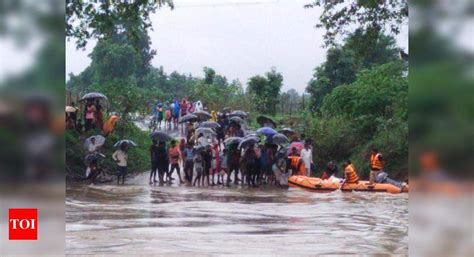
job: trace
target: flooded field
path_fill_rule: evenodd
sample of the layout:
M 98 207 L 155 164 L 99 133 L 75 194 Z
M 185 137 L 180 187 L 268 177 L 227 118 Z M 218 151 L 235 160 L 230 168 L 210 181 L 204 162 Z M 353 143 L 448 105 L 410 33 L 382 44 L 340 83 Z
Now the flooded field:
M 66 241 L 68 254 L 117 254 L 126 253 L 164 255 L 170 256 L 183 255 L 225 254 L 269 256 L 281 255 L 358 254 L 389 254 L 408 255 L 408 194 L 393 195 L 382 193 L 343 193 L 338 191 L 330 193 L 313 193 L 294 188 L 282 189 L 268 187 L 252 188 L 233 186 L 228 188 L 219 186 L 198 188 L 176 185 L 160 187 L 147 185 L 148 174 L 144 173 L 126 182 L 125 186 L 71 184 L 67 186 L 66 211 Z

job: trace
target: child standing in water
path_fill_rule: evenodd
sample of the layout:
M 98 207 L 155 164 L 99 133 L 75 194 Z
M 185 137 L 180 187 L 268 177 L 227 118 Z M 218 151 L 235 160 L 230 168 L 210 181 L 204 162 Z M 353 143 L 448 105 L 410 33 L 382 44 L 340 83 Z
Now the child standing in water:
M 214 177 L 217 173 L 218 179 L 217 184 L 223 184 L 220 182 L 220 178 L 223 176 L 220 174 L 221 170 L 221 157 L 219 147 L 219 146 L 217 143 L 213 145 L 212 152 L 212 160 L 211 164 L 212 174 L 212 185 L 215 185 L 214 181 Z
M 128 155 L 126 150 L 127 146 L 128 145 L 124 142 L 120 145 L 120 149 L 116 150 L 113 154 L 112 156 L 113 160 L 117 163 L 117 183 L 118 185 L 121 177 L 122 179 L 122 186 L 124 183 L 125 178 L 127 171 L 127 167 Z
M 196 153 L 194 159 L 194 168 L 196 172 L 196 176 L 194 182 L 193 181 L 193 186 L 195 186 L 197 181 L 199 187 L 201 184 L 201 178 L 203 173 L 204 167 L 203 158 L 201 153 Z

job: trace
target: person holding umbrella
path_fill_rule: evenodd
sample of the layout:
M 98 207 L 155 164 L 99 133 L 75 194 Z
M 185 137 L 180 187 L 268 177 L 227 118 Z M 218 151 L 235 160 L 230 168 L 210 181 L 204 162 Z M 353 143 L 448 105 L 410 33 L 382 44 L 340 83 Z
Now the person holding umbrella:
M 96 100 L 95 107 L 95 111 L 94 116 L 97 128 L 101 130 L 102 130 L 103 126 L 103 114 L 102 109 L 104 108 L 100 105 L 100 101 L 98 100 Z
M 257 157 L 256 152 L 254 148 L 254 144 L 253 144 L 249 146 L 245 152 L 243 158 L 242 156 L 242 161 L 245 168 L 246 178 L 248 186 L 252 185 L 256 187 L 256 183 L 255 181 L 257 178 L 257 166 L 256 168 L 257 161 Z
M 151 169 L 149 181 L 149 184 L 152 185 L 152 184 L 157 182 L 156 177 L 156 175 L 158 167 L 158 148 L 157 144 L 158 142 L 154 139 L 152 140 L 152 144 L 150 147 L 150 151 Z M 153 181 L 152 179 L 153 177 Z
M 158 163 L 158 168 L 159 184 L 162 185 L 166 182 L 164 176 L 168 174 L 169 164 L 168 153 L 166 149 L 166 145 L 165 142 L 159 142 L 158 144 L 157 155 Z
M 184 174 L 188 184 L 191 184 L 192 182 L 193 177 L 194 161 L 194 155 L 193 146 L 192 142 L 188 141 L 187 145 L 182 154 L 183 154 L 184 162 Z
M 123 142 L 120 145 L 119 149 L 114 152 L 112 156 L 113 160 L 117 163 L 117 183 L 118 185 L 121 177 L 122 179 L 122 186 L 124 183 L 125 178 L 127 171 L 127 164 L 128 160 L 127 147 L 127 143 Z
M 87 105 L 86 106 L 85 119 L 85 130 L 86 132 L 93 128 L 94 124 L 95 114 L 95 107 L 91 101 L 88 101 Z

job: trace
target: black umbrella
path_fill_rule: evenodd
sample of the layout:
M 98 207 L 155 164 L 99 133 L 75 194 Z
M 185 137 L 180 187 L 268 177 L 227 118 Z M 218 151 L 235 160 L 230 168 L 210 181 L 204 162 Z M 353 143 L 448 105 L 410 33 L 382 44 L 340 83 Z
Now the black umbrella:
M 246 112 L 239 110 L 235 110 L 237 111 L 234 111 L 227 115 L 230 117 L 235 117 L 235 116 L 239 117 L 243 119 L 247 118 L 248 114 Z
M 260 116 L 258 117 L 257 118 L 257 123 L 261 125 L 263 127 L 267 127 L 276 128 L 276 122 L 271 119 L 271 118 L 264 116 Z
M 224 143 L 226 145 L 239 144 L 243 139 L 244 138 L 236 137 L 230 137 L 226 139 L 225 138 Z
M 201 127 L 202 128 L 198 128 L 195 130 L 198 135 L 202 133 L 203 134 L 207 134 L 216 135 L 216 133 L 213 129 L 209 128 Z
M 209 128 L 214 129 L 220 127 L 220 126 L 217 122 L 209 121 L 204 121 L 206 122 L 202 122 L 198 124 L 197 128 Z
M 261 140 L 257 137 L 249 137 L 244 139 L 240 142 L 240 143 L 238 147 L 241 148 L 246 148 L 259 142 Z
M 284 144 L 289 142 L 289 139 L 284 135 L 279 133 L 269 137 L 268 141 L 273 144 L 277 144 L 279 145 Z
M 189 114 L 185 115 L 181 117 L 180 117 L 178 122 L 180 123 L 189 122 L 195 122 L 199 119 L 198 118 L 196 115 L 192 114 Z
M 231 112 L 231 108 L 229 107 L 225 107 L 220 111 L 223 113 L 230 113 Z
M 85 165 L 89 166 L 92 162 L 97 161 L 99 161 L 105 158 L 105 155 L 102 154 L 98 152 L 93 152 L 95 153 L 88 154 L 85 156 L 84 161 Z
M 160 142 L 164 142 L 173 140 L 173 137 L 165 133 L 160 131 L 157 131 L 150 134 L 151 139 L 152 139 L 156 140 Z
M 243 124 L 245 121 L 241 118 L 237 116 L 233 116 L 235 117 L 231 117 L 229 120 L 232 122 L 234 122 L 238 124 Z
M 101 99 L 108 100 L 108 99 L 104 94 L 95 92 L 90 92 L 92 93 L 88 93 L 83 96 L 79 101 L 82 102 L 80 101 L 90 100 Z
M 195 111 L 193 114 L 197 116 L 199 120 L 203 121 L 207 120 L 211 118 L 211 116 L 208 112 L 204 111 Z
M 129 146 L 139 146 L 136 143 L 131 140 L 125 139 L 126 140 L 121 140 L 117 141 L 114 145 L 114 147 L 118 147 L 122 145 L 122 144 L 126 144 L 127 148 Z
M 279 131 L 281 133 L 285 135 L 286 136 L 290 136 L 295 134 L 296 133 L 293 129 L 289 128 L 283 128 L 283 129 Z

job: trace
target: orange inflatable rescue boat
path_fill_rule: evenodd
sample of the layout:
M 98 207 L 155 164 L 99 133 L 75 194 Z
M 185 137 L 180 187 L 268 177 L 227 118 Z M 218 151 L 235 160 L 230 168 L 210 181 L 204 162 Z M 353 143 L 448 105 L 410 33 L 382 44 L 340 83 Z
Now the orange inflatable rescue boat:
M 327 180 L 323 180 L 319 178 L 315 177 L 299 176 L 290 176 L 288 180 L 289 186 L 296 187 L 315 192 L 329 192 L 334 191 L 340 189 L 340 183 L 335 183 L 331 181 Z M 391 184 L 387 184 L 375 183 L 371 186 L 368 181 L 360 181 L 356 183 L 351 184 L 347 183 L 340 190 L 345 192 L 352 191 L 380 192 L 394 193 L 392 194 L 403 193 L 408 193 L 409 189 L 408 185 L 403 188 L 403 190 Z

